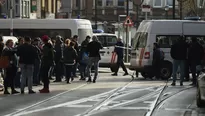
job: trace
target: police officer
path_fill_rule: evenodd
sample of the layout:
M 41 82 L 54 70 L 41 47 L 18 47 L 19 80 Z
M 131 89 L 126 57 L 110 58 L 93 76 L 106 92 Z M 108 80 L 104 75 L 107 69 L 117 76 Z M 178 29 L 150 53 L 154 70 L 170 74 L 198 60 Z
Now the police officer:
M 118 38 L 117 43 L 116 43 L 114 52 L 116 53 L 118 57 L 117 58 L 117 70 L 114 72 L 115 73 L 111 75 L 113 76 L 117 76 L 118 74 L 117 75 L 120 66 L 121 66 L 124 72 L 125 72 L 123 76 L 129 75 L 128 74 L 128 72 L 125 66 L 123 60 L 124 54 L 123 50 L 124 51 L 123 47 L 124 45 L 121 38 Z

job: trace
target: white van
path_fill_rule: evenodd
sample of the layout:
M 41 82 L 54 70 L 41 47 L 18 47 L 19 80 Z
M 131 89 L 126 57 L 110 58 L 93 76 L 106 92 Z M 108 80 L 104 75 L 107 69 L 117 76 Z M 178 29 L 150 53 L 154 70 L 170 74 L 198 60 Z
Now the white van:
M 172 59 L 170 55 L 170 50 L 171 46 L 175 40 L 181 38 L 182 36 L 186 39 L 191 39 L 193 36 L 203 40 L 205 39 L 205 22 L 203 21 L 180 20 L 179 20 L 146 20 L 141 23 L 134 38 L 133 39 L 132 47 L 130 64 L 129 69 L 134 70 L 138 71 L 136 72 L 141 72 L 142 76 L 146 78 L 149 77 L 153 77 L 152 61 L 153 53 L 153 43 L 158 42 L 161 50 L 164 52 L 165 57 L 163 65 L 161 67 L 161 74 L 162 78 L 166 79 L 170 77 L 171 77 L 172 71 Z
M 92 36 L 93 32 L 92 30 L 92 26 L 90 21 L 85 19 L 13 19 L 13 35 L 16 36 L 21 36 L 23 37 L 28 36 L 32 38 L 38 37 L 42 37 L 43 35 L 47 35 L 52 38 L 52 37 L 56 37 L 56 35 L 60 35 L 64 38 L 66 39 L 75 36 L 73 35 L 77 35 L 79 36 L 79 40 L 78 41 L 80 45 L 88 35 L 91 36 Z M 10 19 L 0 19 L 0 33 L 5 36 L 6 36 L 10 35 L 11 21 Z
M 14 36 L 2 36 L 3 40 L 3 43 L 6 44 L 7 40 L 11 39 L 12 41 L 13 39 L 14 44 L 18 43 L 18 38 Z
M 102 67 L 106 67 L 110 68 L 111 64 L 111 60 L 114 60 L 113 63 L 115 63 L 117 59 L 116 57 L 113 59 L 112 58 L 115 45 L 117 42 L 117 35 L 113 34 L 103 33 L 96 33 L 92 35 L 95 36 L 96 36 L 103 46 L 103 48 L 104 49 L 100 50 L 101 59 L 99 63 L 99 66 Z

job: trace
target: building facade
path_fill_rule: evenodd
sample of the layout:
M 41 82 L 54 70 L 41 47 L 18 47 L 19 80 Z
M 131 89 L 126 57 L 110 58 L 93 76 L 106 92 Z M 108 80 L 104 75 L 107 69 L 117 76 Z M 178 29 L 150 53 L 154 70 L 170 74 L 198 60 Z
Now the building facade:
M 11 7 L 13 6 L 12 15 L 13 13 L 13 18 L 29 18 L 30 16 L 30 7 L 31 1 L 29 0 L 7 0 L 2 4 L 1 5 L 1 12 L 2 18 L 9 18 L 11 14 L 10 11 Z

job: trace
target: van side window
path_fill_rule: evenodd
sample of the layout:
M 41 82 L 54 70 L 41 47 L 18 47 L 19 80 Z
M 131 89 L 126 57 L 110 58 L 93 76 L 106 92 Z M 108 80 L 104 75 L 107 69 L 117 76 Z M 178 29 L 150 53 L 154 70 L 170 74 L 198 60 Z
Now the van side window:
M 173 44 L 177 39 L 181 39 L 180 38 L 179 34 L 178 36 L 174 35 L 158 35 L 156 38 L 157 43 L 159 44 L 160 48 L 171 48 L 171 44 L 172 46 Z

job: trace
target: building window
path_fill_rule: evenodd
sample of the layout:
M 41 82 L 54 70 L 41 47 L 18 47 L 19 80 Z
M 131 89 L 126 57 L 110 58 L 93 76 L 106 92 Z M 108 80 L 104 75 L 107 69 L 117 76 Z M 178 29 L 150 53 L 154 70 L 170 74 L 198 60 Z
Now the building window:
M 125 4 L 124 0 L 118 0 L 118 6 L 124 6 Z
M 113 0 L 106 0 L 106 6 L 113 6 Z
M 102 0 L 97 0 L 97 6 L 102 6 Z
M 202 8 L 204 5 L 205 1 L 203 0 L 197 0 L 197 4 L 198 8 Z
M 162 7 L 162 0 L 153 0 L 153 7 Z
M 168 5 L 169 7 L 173 7 L 173 0 L 166 0 L 165 5 Z M 179 1 L 175 0 L 175 6 L 178 6 L 178 2 Z

